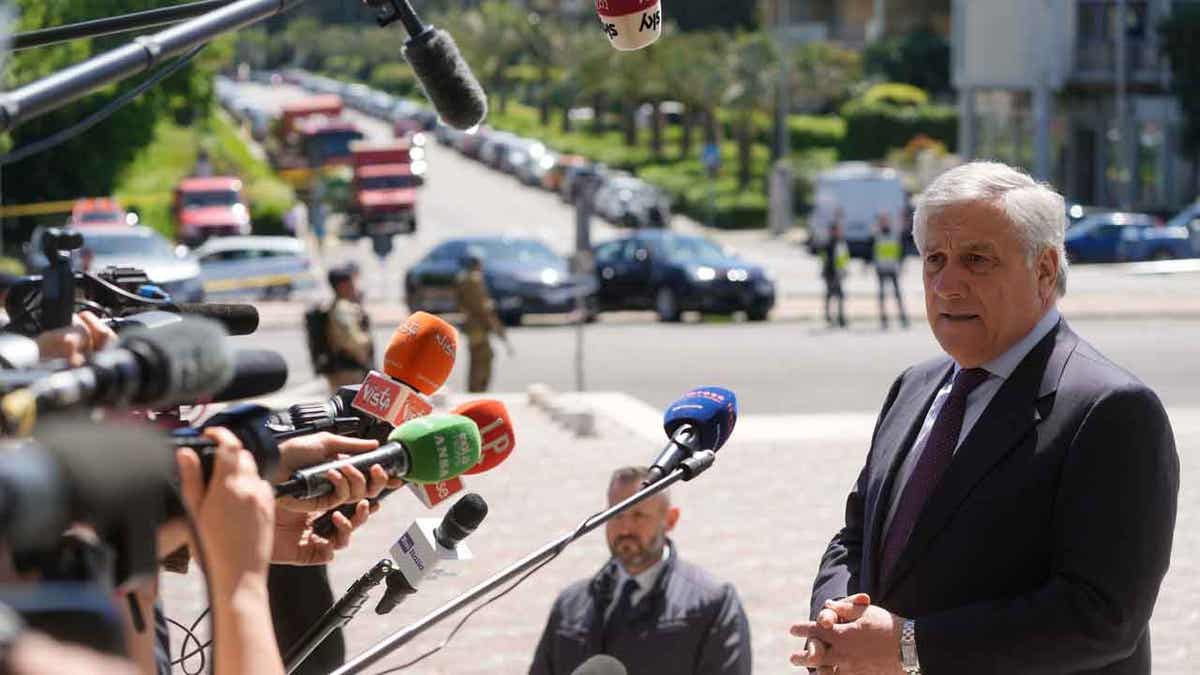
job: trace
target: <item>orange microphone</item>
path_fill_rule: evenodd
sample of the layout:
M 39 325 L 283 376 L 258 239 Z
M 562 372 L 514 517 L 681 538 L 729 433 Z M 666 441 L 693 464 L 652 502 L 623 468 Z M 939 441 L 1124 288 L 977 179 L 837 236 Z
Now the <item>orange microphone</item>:
M 408 317 L 394 332 L 385 353 L 382 373 L 372 370 L 363 382 L 351 403 L 353 408 L 396 427 L 411 419 L 430 414 L 433 408 L 422 395 L 430 395 L 439 389 L 449 376 L 454 364 L 457 348 L 457 330 L 441 318 L 425 312 L 416 312 Z

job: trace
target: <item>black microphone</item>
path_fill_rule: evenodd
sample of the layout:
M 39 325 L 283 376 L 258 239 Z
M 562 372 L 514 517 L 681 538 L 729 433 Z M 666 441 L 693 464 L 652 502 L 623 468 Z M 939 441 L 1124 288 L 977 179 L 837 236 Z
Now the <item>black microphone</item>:
M 81 405 L 134 405 L 153 408 L 189 403 L 206 399 L 227 385 L 233 375 L 233 360 L 227 344 L 225 331 L 215 322 L 199 319 L 187 319 L 177 324 L 154 330 L 138 329 L 125 333 L 115 348 L 97 351 L 88 365 L 51 374 L 27 387 L 41 410 L 59 410 Z
M 392 548 L 393 560 L 398 567 L 387 575 L 387 589 L 375 608 L 375 612 L 380 615 L 389 613 L 410 594 L 415 593 L 423 578 L 427 576 L 443 558 L 457 559 L 458 544 L 475 530 L 486 516 L 489 509 L 481 495 L 469 492 L 452 505 L 430 537 L 426 528 L 421 527 L 421 521 L 416 521 Z
M 571 675 L 627 675 L 628 672 L 625 666 L 617 659 L 607 654 L 596 654 L 585 661 L 572 671 Z
M 278 391 L 284 387 L 288 378 L 288 369 L 286 361 L 278 352 L 268 349 L 238 349 L 233 352 L 233 372 L 231 380 L 224 388 L 212 395 L 210 402 L 225 402 L 266 395 Z
M 486 94 L 474 76 L 451 36 L 445 31 L 423 23 L 407 0 L 366 0 L 367 4 L 380 8 L 378 22 L 382 27 L 399 19 L 411 38 L 404 43 L 403 54 L 412 67 L 426 97 L 430 100 L 443 122 L 450 126 L 464 130 L 478 125 L 487 114 Z
M 202 317 L 217 321 L 223 325 L 231 336 L 252 335 L 257 330 L 260 321 L 259 312 L 255 306 L 247 304 L 193 303 L 173 303 L 165 307 L 181 314 Z

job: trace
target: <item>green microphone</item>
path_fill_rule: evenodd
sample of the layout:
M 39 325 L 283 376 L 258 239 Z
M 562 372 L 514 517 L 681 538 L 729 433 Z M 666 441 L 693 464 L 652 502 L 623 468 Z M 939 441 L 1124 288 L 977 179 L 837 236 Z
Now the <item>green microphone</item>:
M 312 499 L 332 492 L 333 488 L 325 474 L 330 470 L 337 470 L 351 465 L 366 475 L 372 465 L 379 464 L 392 478 L 401 478 L 414 483 L 435 483 L 451 479 L 465 472 L 479 462 L 481 453 L 481 438 L 477 425 L 466 416 L 446 414 L 415 418 L 394 429 L 388 437 L 389 442 L 370 452 L 311 466 L 294 472 L 289 480 L 275 486 L 276 497 L 290 496 L 299 499 Z

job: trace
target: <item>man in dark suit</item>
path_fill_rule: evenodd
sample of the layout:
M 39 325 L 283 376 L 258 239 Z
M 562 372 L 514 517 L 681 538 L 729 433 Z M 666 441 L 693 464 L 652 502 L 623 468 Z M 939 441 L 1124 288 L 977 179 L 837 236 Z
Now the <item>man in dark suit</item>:
M 945 356 L 909 368 L 892 384 L 877 422 L 867 460 L 846 502 L 845 525 L 832 539 L 821 562 L 811 597 L 810 620 L 792 627 L 792 634 L 808 640 L 791 662 L 827 673 L 1076 673 L 1139 674 L 1151 672 L 1149 619 L 1170 560 L 1180 468 L 1170 425 L 1157 395 L 1074 333 L 1056 310 L 1056 298 L 1064 293 L 1067 267 L 1063 246 L 1065 215 L 1062 196 L 1012 168 L 995 163 L 972 163 L 942 174 L 919 199 L 913 232 L 923 259 L 927 318 Z
M 680 517 L 680 508 L 671 504 L 668 492 L 661 492 L 608 521 L 605 531 L 612 557 L 595 576 L 574 583 L 557 596 L 529 671 L 530 675 L 568 675 L 587 669 L 583 664 L 596 654 L 608 654 L 620 661 L 630 673 L 650 675 L 749 675 L 752 671 L 749 625 L 734 586 L 716 579 L 702 569 L 682 559 L 676 545 L 667 536 Z M 610 507 L 636 493 L 649 470 L 645 467 L 625 467 L 613 473 L 607 494 Z

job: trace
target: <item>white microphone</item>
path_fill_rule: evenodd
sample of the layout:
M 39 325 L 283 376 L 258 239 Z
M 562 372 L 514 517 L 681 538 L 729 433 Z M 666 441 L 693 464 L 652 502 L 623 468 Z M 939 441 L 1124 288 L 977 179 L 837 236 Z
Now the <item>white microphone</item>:
M 436 519 L 417 519 L 390 549 L 395 568 L 387 577 L 387 589 L 374 610 L 379 614 L 387 614 L 408 595 L 415 593 L 425 579 L 450 575 L 438 568 L 441 561 L 461 561 L 473 558 L 470 549 L 461 541 L 475 530 L 487 514 L 487 504 L 478 494 L 468 493 L 455 503 L 440 522 Z
M 614 48 L 624 51 L 637 50 L 655 42 L 662 33 L 662 9 L 660 0 L 596 0 L 596 6 L 603 29 Z

